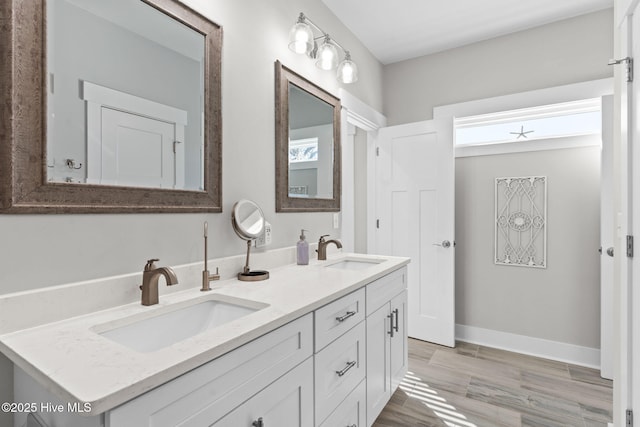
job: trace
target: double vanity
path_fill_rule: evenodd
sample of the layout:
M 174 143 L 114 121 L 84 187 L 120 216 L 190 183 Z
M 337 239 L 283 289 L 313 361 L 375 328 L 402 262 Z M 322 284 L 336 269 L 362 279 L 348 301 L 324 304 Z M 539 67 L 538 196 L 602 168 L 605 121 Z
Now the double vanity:
M 143 306 L 138 302 L 0 334 L 0 350 L 15 363 L 14 401 L 36 405 L 21 409 L 35 409 L 36 417 L 50 426 L 82 427 L 159 426 L 245 426 L 249 427 L 370 426 L 390 398 L 407 370 L 406 299 L 408 258 L 349 254 L 338 254 L 326 261 L 313 261 L 307 266 L 288 264 L 270 269 L 270 280 L 245 283 L 234 278 L 219 280 L 210 292 L 201 292 L 197 283 L 170 287 L 184 289 L 167 293 L 162 280 L 159 305 Z M 24 426 L 29 411 L 15 411 L 15 426 Z M 187 266 L 177 276 L 194 277 L 185 272 L 198 266 Z

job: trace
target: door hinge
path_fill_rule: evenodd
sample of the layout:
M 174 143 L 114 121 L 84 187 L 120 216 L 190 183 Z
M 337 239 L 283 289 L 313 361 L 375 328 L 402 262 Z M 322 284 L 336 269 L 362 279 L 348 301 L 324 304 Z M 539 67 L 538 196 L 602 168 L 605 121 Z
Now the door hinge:
M 632 410 L 628 409 L 627 411 L 626 409 L 626 422 L 625 426 L 628 427 L 632 427 L 633 425 L 633 414 Z
M 632 258 L 634 255 L 634 240 L 633 236 L 627 234 L 626 239 L 626 251 L 627 257 Z
M 380 154 L 380 148 L 378 147 L 376 147 L 376 156 L 379 156 Z
M 629 82 L 633 82 L 633 76 L 634 72 L 633 67 L 633 58 L 629 57 L 625 57 L 625 58 L 617 60 L 613 60 L 613 59 L 609 61 L 608 65 L 618 65 L 622 63 L 626 63 L 626 67 L 627 77 L 626 81 Z
M 378 219 L 376 219 L 376 228 L 379 229 L 380 227 L 380 220 Z

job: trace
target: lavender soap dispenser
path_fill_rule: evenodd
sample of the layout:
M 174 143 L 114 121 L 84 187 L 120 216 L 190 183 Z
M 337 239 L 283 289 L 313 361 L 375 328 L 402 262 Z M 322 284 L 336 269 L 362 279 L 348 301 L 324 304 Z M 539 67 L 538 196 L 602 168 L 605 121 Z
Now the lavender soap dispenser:
M 301 232 L 300 239 L 297 243 L 297 265 L 309 265 L 309 246 L 304 233 L 305 232 L 304 228 Z

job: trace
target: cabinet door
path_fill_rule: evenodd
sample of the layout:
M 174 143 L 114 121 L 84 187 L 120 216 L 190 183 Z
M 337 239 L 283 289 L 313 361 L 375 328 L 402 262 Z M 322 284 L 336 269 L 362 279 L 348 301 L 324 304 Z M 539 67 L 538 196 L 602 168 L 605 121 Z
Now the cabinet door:
M 310 357 L 304 362 L 264 389 L 223 418 L 211 425 L 211 427 L 308 427 L 313 425 L 313 358 Z
M 366 423 L 365 405 L 366 397 L 366 382 L 364 379 L 326 420 L 319 427 L 365 427 Z
M 366 369 L 367 393 L 367 425 L 372 425 L 375 420 L 391 397 L 390 370 L 390 303 L 388 302 L 366 318 L 366 324 L 367 332 L 366 355 L 367 365 Z
M 407 292 L 406 290 L 391 300 L 391 318 L 394 331 L 393 337 L 390 339 L 391 365 L 390 374 L 391 372 L 391 393 L 395 391 L 406 374 L 408 367 L 408 352 L 407 329 Z

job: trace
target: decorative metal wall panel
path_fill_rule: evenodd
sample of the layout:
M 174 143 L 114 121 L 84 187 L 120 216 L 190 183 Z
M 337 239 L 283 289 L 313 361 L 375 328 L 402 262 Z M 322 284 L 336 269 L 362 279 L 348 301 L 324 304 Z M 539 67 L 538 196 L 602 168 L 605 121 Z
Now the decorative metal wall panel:
M 495 205 L 496 209 L 495 236 L 495 263 L 501 265 L 507 265 L 540 268 L 546 268 L 547 262 L 546 258 L 547 182 L 545 175 L 525 177 L 497 178 L 495 182 Z

